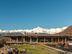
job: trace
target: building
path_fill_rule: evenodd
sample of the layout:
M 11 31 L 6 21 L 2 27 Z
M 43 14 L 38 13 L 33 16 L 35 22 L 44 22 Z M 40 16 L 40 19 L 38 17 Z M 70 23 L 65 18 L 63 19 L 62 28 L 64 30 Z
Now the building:
M 3 34 L 4 33 L 0 34 L 5 37 L 6 37 L 10 38 L 5 42 L 8 44 L 21 44 L 28 43 L 32 43 L 45 44 L 59 46 L 65 46 L 63 47 L 68 48 L 69 45 L 72 45 L 72 26 L 69 26 L 68 28 L 61 32 L 56 34 L 51 34 L 53 35 L 44 33 L 40 33 L 36 34 L 38 33 L 33 34 L 29 34 L 25 33 L 25 35 L 21 33 L 18 32 L 14 33 L 9 33 Z
M 0 48 L 4 46 L 5 45 L 7 40 L 8 40 L 8 37 L 4 37 L 0 36 Z

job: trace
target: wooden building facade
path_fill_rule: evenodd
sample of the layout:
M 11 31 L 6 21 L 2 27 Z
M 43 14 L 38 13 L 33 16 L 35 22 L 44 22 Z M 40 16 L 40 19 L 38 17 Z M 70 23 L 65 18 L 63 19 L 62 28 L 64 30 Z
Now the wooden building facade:
M 30 43 L 34 43 L 43 44 L 56 45 L 56 46 L 61 45 L 65 45 L 65 48 L 68 48 L 68 38 L 70 37 L 66 36 L 61 36 L 63 37 L 59 36 L 6 36 L 4 37 L 9 37 L 9 40 L 6 41 L 7 44 L 19 44 Z
M 4 37 L 8 37 L 9 39 L 5 42 L 8 44 L 21 44 L 28 43 L 32 43 L 45 44 L 58 46 L 61 45 L 65 47 L 66 48 L 68 48 L 70 38 L 72 38 L 72 26 L 69 26 L 68 28 L 61 32 L 56 34 L 51 34 L 53 35 L 49 34 L 45 35 L 46 34 L 42 35 L 37 34 L 33 35 L 26 35 L 28 34 L 24 35 L 4 35 Z

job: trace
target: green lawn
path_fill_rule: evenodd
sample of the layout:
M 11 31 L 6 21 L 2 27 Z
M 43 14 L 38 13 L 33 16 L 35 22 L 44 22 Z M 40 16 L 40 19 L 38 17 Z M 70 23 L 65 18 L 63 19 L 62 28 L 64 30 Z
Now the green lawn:
M 28 44 L 24 44 L 26 45 L 10 45 L 10 47 L 14 47 L 19 49 L 20 52 L 23 48 L 24 49 L 26 50 L 26 53 L 33 54 L 59 54 L 55 52 L 53 52 L 55 51 L 51 49 L 38 44 L 32 44 L 34 45 Z

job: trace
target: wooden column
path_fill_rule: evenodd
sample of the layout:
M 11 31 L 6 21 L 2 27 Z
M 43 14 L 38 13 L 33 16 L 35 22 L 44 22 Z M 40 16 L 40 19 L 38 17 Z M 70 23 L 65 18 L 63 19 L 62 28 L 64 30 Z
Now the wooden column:
M 22 37 L 22 44 L 23 42 L 23 35 Z
M 11 43 L 11 37 L 9 35 L 9 40 Z
M 58 44 L 59 42 L 59 37 L 58 39 Z
M 63 37 L 62 40 L 62 45 L 64 42 L 63 41 Z
M 38 36 L 36 42 L 37 44 L 38 42 Z
M 17 44 L 18 42 L 18 37 L 17 39 Z
M 51 38 L 51 45 L 53 42 L 53 38 Z
M 45 43 L 45 36 L 44 38 L 44 45 Z
M 30 36 L 30 43 L 32 43 L 32 38 Z
M 11 38 L 10 37 L 10 42 L 12 42 Z
M 46 40 L 48 40 L 47 45 L 49 42 L 49 38 Z
M 23 42 L 25 42 L 25 36 L 23 39 Z
M 68 48 L 67 38 L 65 38 L 65 48 Z
M 56 46 L 58 46 L 58 37 L 56 41 Z
M 9 42 L 11 46 L 11 41 L 12 43 L 11 38 L 10 36 L 9 39 L 10 37 Z
M 59 38 L 58 36 L 57 40 L 58 38 L 56 46 L 60 45 L 59 44 Z

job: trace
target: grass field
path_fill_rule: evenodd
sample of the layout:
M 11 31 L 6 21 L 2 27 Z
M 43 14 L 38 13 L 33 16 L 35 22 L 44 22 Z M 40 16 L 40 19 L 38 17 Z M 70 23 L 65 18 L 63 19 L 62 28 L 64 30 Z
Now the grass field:
M 22 45 L 10 45 L 10 47 L 18 48 L 19 52 L 20 51 L 23 49 L 25 49 L 26 53 L 29 54 L 58 54 L 56 51 L 51 49 L 38 44 L 26 44 Z

